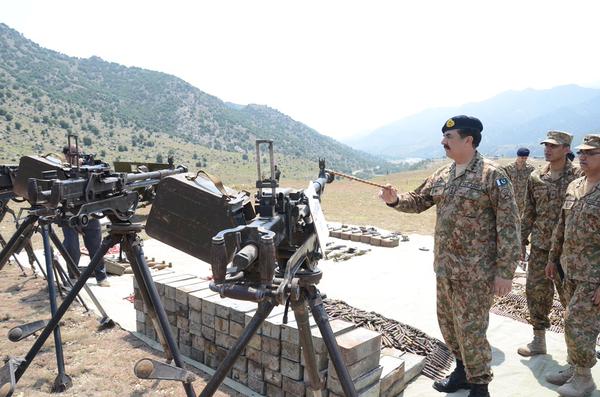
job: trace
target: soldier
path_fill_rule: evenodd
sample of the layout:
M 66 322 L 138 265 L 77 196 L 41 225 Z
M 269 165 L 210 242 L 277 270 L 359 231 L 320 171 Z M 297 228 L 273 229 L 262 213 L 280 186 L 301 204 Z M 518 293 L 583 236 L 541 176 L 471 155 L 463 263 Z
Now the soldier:
M 561 396 L 572 397 L 588 396 L 596 388 L 590 371 L 597 361 L 595 347 L 597 338 L 600 332 L 600 146 L 600 134 L 586 135 L 581 146 L 577 147 L 581 166 L 586 175 L 573 181 L 568 187 L 558 222 L 552 236 L 552 244 L 546 268 L 546 275 L 556 281 L 559 262 L 564 271 L 564 293 L 568 303 L 565 318 L 565 336 L 569 368 L 547 376 L 546 381 L 562 386 L 557 389 Z
M 489 310 L 493 302 L 493 294 L 505 295 L 512 289 L 511 281 L 519 259 L 519 220 L 512 186 L 505 173 L 494 163 L 482 157 L 476 149 L 481 141 L 482 122 L 475 118 L 463 115 L 453 117 L 444 124 L 442 144 L 447 154 L 454 162 L 437 170 L 414 191 L 398 195 L 397 189 L 389 185 L 380 192 L 380 197 L 389 206 L 401 212 L 422 212 L 436 204 L 437 220 L 435 234 L 434 269 L 436 273 L 438 322 L 444 339 L 456 358 L 456 367 L 450 376 L 441 381 L 434 382 L 433 386 L 437 391 L 451 393 L 461 389 L 470 389 L 469 397 L 489 397 L 488 384 L 492 380 L 491 361 L 491 348 L 486 336 L 489 320 Z
M 102 231 L 100 221 L 95 218 L 90 218 L 89 223 L 81 228 L 81 233 L 83 236 L 84 244 L 87 249 L 91 259 L 100 248 L 102 239 Z M 78 266 L 81 257 L 79 236 L 79 232 L 74 228 L 68 225 L 61 225 L 64 238 L 63 245 L 76 266 Z M 94 274 L 98 285 L 102 287 L 109 287 L 110 285 L 106 271 L 104 259 L 102 259 L 100 264 L 96 268 Z M 78 156 L 75 145 L 67 146 L 66 144 L 63 148 L 63 153 L 65 156 L 65 161 L 75 167 Z M 74 280 L 77 277 L 68 268 L 69 277 Z
M 517 151 L 517 157 L 514 162 L 509 164 L 503 168 L 512 183 L 515 194 L 515 197 L 519 213 L 521 215 L 524 205 L 528 176 L 534 171 L 535 167 L 527 162 L 530 152 L 528 148 L 521 147 Z
M 528 179 L 525 206 L 521 220 L 521 237 L 523 248 L 529 243 L 528 239 L 531 233 L 531 241 L 530 256 L 528 262 L 526 286 L 526 295 L 529 314 L 529 321 L 533 328 L 533 341 L 518 349 L 519 354 L 526 357 L 542 354 L 546 354 L 545 330 L 550 326 L 549 314 L 552 307 L 554 295 L 554 283 L 545 276 L 544 270 L 547 262 L 552 232 L 557 223 L 567 187 L 571 181 L 581 176 L 581 170 L 573 165 L 566 157 L 569 152 L 572 137 L 569 133 L 558 131 L 549 131 L 545 140 L 540 143 L 544 145 L 544 154 L 548 164 L 543 169 L 534 171 Z M 557 279 L 556 287 L 561 301 L 565 306 L 561 283 Z

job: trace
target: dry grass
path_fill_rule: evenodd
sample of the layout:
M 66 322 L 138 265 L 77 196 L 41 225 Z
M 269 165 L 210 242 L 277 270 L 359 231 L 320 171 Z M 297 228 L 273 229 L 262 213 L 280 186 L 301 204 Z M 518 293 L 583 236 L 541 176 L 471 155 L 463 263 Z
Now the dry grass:
M 74 385 L 60 396 L 186 396 L 181 383 L 168 381 L 158 382 L 138 379 L 133 372 L 133 366 L 140 359 L 146 357 L 164 361 L 161 353 L 150 348 L 128 332 L 116 327 L 110 330 L 97 331 L 98 322 L 95 316 L 84 312 L 80 305 L 74 304 L 63 318 L 61 326 L 66 372 L 72 379 Z M 12 327 L 31 321 L 49 318 L 49 308 L 46 284 L 44 280 L 21 276 L 15 265 L 8 265 L 1 271 L 0 286 L 0 355 L 23 357 L 34 342 L 33 336 L 16 343 L 8 341 L 7 334 Z M 57 374 L 54 347 L 54 339 L 50 337 L 17 385 L 14 396 L 18 397 L 31 396 L 51 396 L 50 390 Z M 195 390 L 200 391 L 204 387 L 207 377 L 195 371 L 199 376 L 194 384 Z M 240 396 L 236 392 L 223 386 L 216 396 Z

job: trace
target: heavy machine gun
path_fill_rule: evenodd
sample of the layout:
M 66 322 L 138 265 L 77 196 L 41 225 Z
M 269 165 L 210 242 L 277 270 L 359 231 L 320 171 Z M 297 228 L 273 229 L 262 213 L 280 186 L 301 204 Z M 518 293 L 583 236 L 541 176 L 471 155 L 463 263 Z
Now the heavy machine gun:
M 210 263 L 214 276 L 209 288 L 224 297 L 257 302 L 258 307 L 255 314 L 217 369 L 210 381 L 200 395 L 206 397 L 213 395 L 251 339 L 276 305 L 282 304 L 292 308 L 299 331 L 310 386 L 314 396 L 319 396 L 324 386 L 317 367 L 309 320 L 309 307 L 318 326 L 346 396 L 357 396 L 349 372 L 344 364 L 324 308 L 321 295 L 316 286 L 322 276 L 317 264 L 324 254 L 324 246 L 328 231 L 320 207 L 320 198 L 327 184 L 333 181 L 333 175 L 325 171 L 325 160 L 319 160 L 319 176 L 304 189 L 280 188 L 275 174 L 273 154 L 273 142 L 269 140 L 256 140 L 256 155 L 258 178 L 256 185 L 258 190 L 252 211 L 248 211 L 244 194 L 229 191 L 211 177 L 204 181 L 174 179 L 160 189 L 147 224 L 147 231 L 149 235 Z M 144 359 L 136 364 L 135 373 L 142 379 L 169 379 L 166 374 L 173 373 L 174 368 L 150 359 Z M 268 145 L 270 172 L 265 178 L 261 171 L 261 145 Z M 183 202 L 173 210 L 173 201 L 182 196 L 198 198 L 194 201 Z M 230 225 L 217 230 L 209 225 Z M 204 243 L 208 236 L 212 236 L 209 246 Z M 178 210 L 184 206 L 188 217 Z M 194 203 L 203 203 L 194 207 Z
M 175 360 L 176 365 L 182 367 L 183 361 L 178 351 L 144 257 L 138 234 L 143 226 L 131 223 L 138 201 L 138 195 L 133 189 L 157 184 L 165 176 L 186 172 L 186 167 L 179 166 L 174 169 L 142 173 L 113 173 L 107 164 L 96 161 L 94 165 L 79 165 L 68 167 L 37 156 L 24 156 L 20 162 L 15 187 L 31 205 L 27 215 L 11 239 L 0 253 L 0 270 L 11 256 L 39 228 L 43 239 L 52 318 L 47 321 L 37 321 L 14 328 L 8 334 L 12 341 L 19 341 L 36 332 L 41 332 L 24 358 L 9 357 L 0 371 L 0 397 L 8 397 L 13 394 L 16 384 L 23 375 L 49 336 L 54 333 L 58 372 L 52 391 L 61 392 L 71 386 L 71 379 L 65 372 L 59 321 L 84 287 L 104 317 L 101 323 L 112 323 L 85 283 L 101 263 L 104 256 L 110 248 L 119 243 L 123 245 L 152 320 L 155 324 L 167 358 Z M 51 227 L 52 223 L 73 227 L 84 227 L 92 217 L 104 217 L 110 218 L 109 233 L 103 240 L 99 250 L 93 255 L 87 268 L 81 273 Z M 57 307 L 52 253 L 51 240 L 66 261 L 69 268 L 78 278 L 74 285 L 69 281 L 70 290 L 61 304 Z M 62 274 L 63 282 L 69 280 Z M 192 386 L 184 385 L 187 389 Z
M 114 173 L 106 163 L 101 163 L 93 165 L 71 168 L 67 174 L 67 179 L 59 179 L 56 171 L 47 171 L 43 173 L 43 179 L 29 178 L 27 199 L 32 205 L 57 210 L 57 214 L 72 227 L 85 226 L 93 214 L 101 213 L 113 221 L 128 221 L 134 213 L 139 200 L 139 196 L 134 189 L 156 185 L 166 176 L 187 172 L 187 168 L 181 165 L 174 168 L 150 172 L 130 173 Z

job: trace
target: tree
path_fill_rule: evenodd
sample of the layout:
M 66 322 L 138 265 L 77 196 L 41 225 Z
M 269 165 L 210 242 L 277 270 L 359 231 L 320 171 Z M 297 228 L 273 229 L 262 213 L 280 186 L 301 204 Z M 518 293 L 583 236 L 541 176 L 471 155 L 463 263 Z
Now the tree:
M 91 146 L 92 144 L 92 139 L 89 137 L 83 137 L 83 142 L 84 146 Z
M 15 122 L 15 128 L 18 130 L 20 130 L 22 126 L 23 125 L 19 122 Z
M 156 163 L 161 163 L 163 162 L 163 158 L 162 154 L 157 154 L 156 157 Z

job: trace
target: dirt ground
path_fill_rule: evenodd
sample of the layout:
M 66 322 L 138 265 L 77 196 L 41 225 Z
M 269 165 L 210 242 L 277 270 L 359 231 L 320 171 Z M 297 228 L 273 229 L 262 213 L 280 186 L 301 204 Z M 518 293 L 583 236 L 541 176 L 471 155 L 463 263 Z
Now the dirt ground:
M 138 360 L 146 357 L 163 361 L 162 353 L 152 349 L 128 332 L 118 327 L 101 331 L 97 329 L 99 324 L 96 316 L 85 312 L 79 304 L 73 304 L 63 319 L 61 326 L 66 373 L 72 378 L 73 386 L 59 396 L 129 396 L 133 397 L 150 396 L 186 396 L 180 382 L 140 380 L 133 374 L 133 367 Z M 7 339 L 8 331 L 15 326 L 32 321 L 49 318 L 49 308 L 47 286 L 44 280 L 30 276 L 22 276 L 17 266 L 13 264 L 4 267 L 0 274 L 0 357 L 4 358 L 8 356 L 24 357 L 34 341 L 33 335 L 15 344 Z M 49 393 L 57 373 L 53 337 L 50 337 L 18 383 L 14 395 L 16 397 L 57 396 Z M 194 385 L 197 394 L 205 386 L 208 376 L 188 366 L 198 375 Z M 240 396 L 242 395 L 223 385 L 215 396 Z

